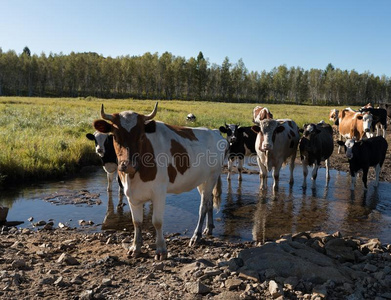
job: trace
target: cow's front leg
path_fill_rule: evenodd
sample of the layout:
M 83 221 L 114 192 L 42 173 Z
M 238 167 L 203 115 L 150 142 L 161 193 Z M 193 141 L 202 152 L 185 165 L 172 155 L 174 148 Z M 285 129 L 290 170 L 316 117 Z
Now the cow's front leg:
M 107 181 L 108 179 L 107 191 L 110 192 L 112 191 L 112 184 L 114 176 L 114 173 L 107 172 Z
M 364 189 L 367 190 L 367 182 L 368 168 L 363 168 L 363 175 L 362 180 L 364 184 Z
M 132 245 L 129 249 L 128 252 L 128 256 L 136 257 L 140 256 L 141 252 L 142 242 L 143 244 L 141 229 L 142 231 L 143 213 L 143 206 L 142 204 L 136 205 L 132 205 L 130 201 L 129 202 L 133 221 L 134 229 L 134 237 Z
M 260 169 L 260 175 L 259 173 L 260 181 L 260 189 L 262 190 L 266 190 L 267 188 L 267 170 L 265 165 L 263 165 L 259 157 L 257 157 L 258 164 Z
M 329 158 L 325 160 L 326 172 L 326 181 L 328 182 L 330 179 L 330 170 L 329 172 L 330 168 L 330 162 Z
M 351 172 L 351 185 L 350 189 L 353 191 L 355 189 L 355 185 L 357 172 Z
M 278 190 L 279 186 L 279 174 L 281 166 L 276 166 L 273 171 L 273 179 L 274 177 L 273 188 L 274 190 Z
M 377 164 L 375 168 L 376 180 L 374 186 L 377 187 L 379 183 L 379 177 L 381 169 L 381 168 L 380 164 Z
M 231 180 L 231 175 L 234 161 L 234 157 L 229 157 L 228 160 L 228 171 L 227 180 Z
M 244 159 L 243 157 L 239 157 L 238 166 L 238 174 L 239 172 L 238 179 L 240 181 L 242 181 L 242 171 L 243 167 Z
M 166 195 L 163 191 L 152 200 L 153 208 L 152 223 L 156 231 L 156 251 L 155 260 L 165 260 L 167 257 L 167 251 L 166 244 L 164 239 L 162 227 L 163 227 L 163 220 L 165 207 Z

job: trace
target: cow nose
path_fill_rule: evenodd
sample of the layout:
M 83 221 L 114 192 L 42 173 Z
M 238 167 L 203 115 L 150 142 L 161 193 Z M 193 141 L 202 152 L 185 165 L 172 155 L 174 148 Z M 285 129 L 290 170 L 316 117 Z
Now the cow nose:
M 129 161 L 127 160 L 122 160 L 124 161 L 120 161 L 118 167 L 119 171 L 125 172 L 129 164 Z
M 98 154 L 99 153 L 103 153 L 103 149 L 97 149 Z
M 266 151 L 271 150 L 273 149 L 271 148 L 273 148 L 271 144 L 266 144 L 265 142 L 262 146 L 262 150 Z

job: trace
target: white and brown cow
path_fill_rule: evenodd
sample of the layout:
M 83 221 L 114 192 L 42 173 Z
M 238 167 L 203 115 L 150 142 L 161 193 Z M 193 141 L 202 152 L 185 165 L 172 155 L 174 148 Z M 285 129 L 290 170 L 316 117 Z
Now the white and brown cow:
M 259 126 L 254 125 L 252 129 L 258 133 L 255 145 L 258 164 L 260 168 L 260 189 L 267 189 L 267 173 L 273 169 L 273 175 L 274 179 L 273 188 L 274 190 L 278 189 L 279 177 L 279 173 L 282 166 L 286 160 L 290 160 L 290 185 L 294 183 L 293 172 L 295 165 L 295 161 L 298 143 L 300 138 L 299 133 L 299 129 L 295 122 L 289 119 L 265 119 L 259 122 Z
M 352 178 L 351 185 L 351 190 L 354 190 L 355 186 L 356 179 L 356 175 L 359 170 L 363 170 L 362 180 L 364 185 L 364 189 L 367 190 L 367 178 L 369 167 L 375 167 L 376 179 L 374 185 L 377 188 L 379 181 L 379 175 L 387 153 L 388 145 L 387 141 L 381 136 L 377 136 L 369 139 L 358 141 L 355 139 L 348 139 L 345 143 L 342 141 L 338 141 L 338 145 L 345 146 L 346 154 L 347 159 L 348 157 L 349 163 L 350 173 Z
M 372 115 L 368 113 L 363 113 L 357 112 L 349 108 L 346 108 L 339 112 L 338 118 L 336 122 L 341 138 L 350 139 L 354 137 L 356 140 L 360 140 L 366 137 L 370 137 L 371 128 L 372 120 Z M 340 153 L 340 146 L 338 149 L 338 153 Z
M 112 133 L 114 137 L 114 146 L 118 158 L 120 175 L 124 186 L 124 192 L 127 198 L 131 209 L 134 227 L 134 241 L 128 253 L 137 256 L 141 253 L 142 242 L 141 227 L 143 220 L 143 204 L 148 201 L 152 202 L 153 209 L 152 222 L 156 230 L 156 259 L 164 259 L 168 256 L 162 229 L 163 225 L 163 219 L 167 193 L 180 193 L 191 190 L 197 187 L 201 197 L 198 223 L 190 242 L 190 247 L 201 239 L 203 222 L 207 219 L 205 234 L 211 234 L 214 227 L 213 220 L 213 204 L 218 207 L 221 193 L 221 181 L 220 176 L 228 144 L 218 131 L 202 128 L 177 127 L 153 120 L 157 110 L 157 102 L 151 114 L 145 115 L 130 111 L 111 114 L 105 113 L 102 104 L 101 116 L 104 120 L 93 121 L 95 129 L 104 133 Z
M 331 126 L 322 121 L 317 124 L 305 124 L 303 129 L 299 129 L 303 134 L 299 143 L 299 147 L 303 169 L 303 189 L 307 186 L 306 180 L 308 173 L 308 166 L 313 166 L 312 175 L 311 179 L 314 187 L 317 176 L 318 169 L 322 161 L 325 161 L 326 171 L 326 181 L 330 180 L 329 168 L 330 166 L 329 159 L 333 152 L 334 147 L 333 136 L 333 131 Z
M 273 119 L 273 115 L 268 108 L 259 106 L 256 106 L 253 110 L 253 123 L 259 124 L 260 121 L 266 119 Z

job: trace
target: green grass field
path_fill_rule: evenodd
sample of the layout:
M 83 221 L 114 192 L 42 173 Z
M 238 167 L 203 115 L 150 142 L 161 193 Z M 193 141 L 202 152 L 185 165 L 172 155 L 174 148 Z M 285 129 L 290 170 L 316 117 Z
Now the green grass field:
M 85 134 L 94 131 L 92 124 L 93 120 L 100 118 L 100 107 L 103 102 L 106 113 L 112 113 L 129 110 L 141 113 L 151 113 L 156 100 L 109 99 L 83 98 L 46 98 L 0 97 L 0 183 L 14 184 L 26 181 L 59 178 L 65 175 L 75 174 L 82 166 L 99 163 L 99 158 L 95 155 L 93 143 L 85 138 Z M 255 105 L 251 104 L 226 103 L 190 101 L 159 101 L 158 113 L 155 119 L 175 125 L 198 127 L 218 128 L 225 123 L 239 123 L 243 126 L 252 125 L 252 111 Z M 304 123 L 311 122 L 328 121 L 329 107 L 267 104 L 275 118 L 291 118 L 301 127 Z M 196 115 L 197 119 L 195 123 L 188 123 L 185 118 L 189 112 Z

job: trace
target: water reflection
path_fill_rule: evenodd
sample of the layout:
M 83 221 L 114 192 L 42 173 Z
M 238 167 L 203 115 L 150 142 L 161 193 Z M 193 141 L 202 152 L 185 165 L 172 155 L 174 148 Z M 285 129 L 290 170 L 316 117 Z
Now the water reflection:
M 363 190 L 362 182 L 358 180 L 354 191 L 350 191 L 350 176 L 344 172 L 330 171 L 330 182 L 325 181 L 325 172 L 320 171 L 314 185 L 309 185 L 306 189 L 302 189 L 302 166 L 297 165 L 294 172 L 295 180 L 293 187 L 289 186 L 289 169 L 281 169 L 279 191 L 274 191 L 271 187 L 272 181 L 269 182 L 268 190 L 259 191 L 259 178 L 257 174 L 243 174 L 243 181 L 239 182 L 234 178 L 227 183 L 226 175 L 222 174 L 222 201 L 220 211 L 215 213 L 215 236 L 234 241 L 253 240 L 261 242 L 276 238 L 283 234 L 311 230 L 320 230 L 328 232 L 340 231 L 345 235 L 359 235 L 379 238 L 384 242 L 391 242 L 391 183 L 382 182 L 376 189 L 370 182 L 368 191 Z M 106 177 L 104 171 L 100 170 L 83 177 L 67 181 L 46 183 L 0 194 L 0 204 L 10 207 L 7 219 L 11 221 L 26 221 L 19 227 L 31 227 L 31 223 L 26 220 L 30 217 L 34 217 L 35 221 L 53 219 L 56 225 L 60 222 L 77 228 L 79 219 L 91 220 L 96 224 L 102 224 L 90 230 L 126 230 L 131 232 L 133 228 L 129 206 L 125 197 L 120 197 L 115 193 L 106 193 Z M 190 236 L 197 224 L 200 197 L 196 189 L 189 192 L 177 195 L 168 195 L 164 219 L 164 233 L 179 233 Z M 89 206 L 79 205 L 54 205 L 44 201 L 45 195 L 65 191 L 87 190 L 91 193 L 98 193 L 102 204 Z M 144 216 L 145 230 L 152 228 L 151 222 L 152 206 L 147 203 Z

